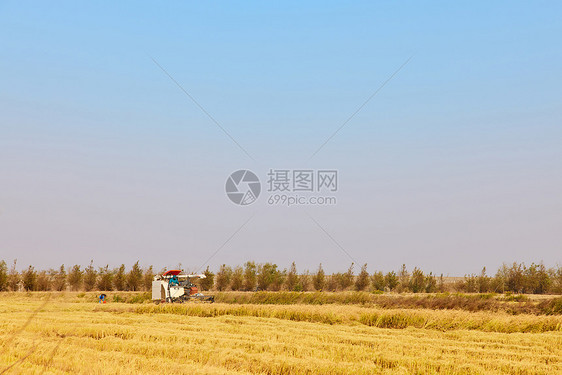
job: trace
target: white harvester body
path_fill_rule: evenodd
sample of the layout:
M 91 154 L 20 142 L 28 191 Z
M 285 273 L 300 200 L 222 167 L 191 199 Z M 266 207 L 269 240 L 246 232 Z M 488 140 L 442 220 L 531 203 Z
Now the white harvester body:
M 154 277 L 152 284 L 152 300 L 156 302 L 185 302 L 191 300 L 197 300 L 209 302 L 214 302 L 214 297 L 210 296 L 205 296 L 198 292 L 197 288 L 192 282 L 192 280 L 207 278 L 204 274 L 181 274 L 181 271 L 177 270 L 170 270 Z

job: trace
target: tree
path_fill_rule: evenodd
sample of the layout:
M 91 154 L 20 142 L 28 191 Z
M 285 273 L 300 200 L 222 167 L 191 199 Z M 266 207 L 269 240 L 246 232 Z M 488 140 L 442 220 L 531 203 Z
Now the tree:
M 550 270 L 550 274 L 549 276 L 552 282 L 551 289 L 552 292 L 562 294 L 562 266 L 558 266 L 556 269 L 552 269 Z
M 326 277 L 325 286 L 325 290 L 334 292 L 338 289 L 339 283 L 339 279 L 338 274 L 332 274 Z
M 16 268 L 17 260 L 16 258 L 13 262 L 12 266 L 8 274 L 8 281 L 7 279 L 8 288 L 12 291 L 17 291 L 21 278 Z
M 506 289 L 507 285 L 508 272 L 508 268 L 505 263 L 497 270 L 497 271 L 492 283 L 491 289 L 495 292 L 499 292 L 504 293 Z
M 93 290 L 96 286 L 97 277 L 97 273 L 93 265 L 93 260 L 92 260 L 89 265 L 84 271 L 83 279 L 84 285 L 84 290 L 89 291 Z
M 394 271 L 389 271 L 385 276 L 385 286 L 391 291 L 395 290 L 398 286 L 400 282 L 399 283 L 399 278 Z
M 257 285 L 260 290 L 267 290 L 275 283 L 278 278 L 278 272 L 277 265 L 267 262 L 268 263 L 260 264 L 258 267 L 257 281 Z
M 425 277 L 425 292 L 428 293 L 434 293 L 437 289 L 437 281 L 431 271 L 430 274 Z
M 275 269 L 272 276 L 273 276 L 273 280 L 270 286 L 270 289 L 274 291 L 278 291 L 282 288 L 285 283 L 285 281 L 287 274 L 287 270 L 285 269 L 282 271 L 276 268 L 275 266 Z
M 298 277 L 297 270 L 295 262 L 292 262 L 291 266 L 287 274 L 285 282 L 286 288 L 287 290 L 291 291 L 295 290 L 296 287 L 298 282 Z
M 139 291 L 141 287 L 143 273 L 141 267 L 139 266 L 139 262 L 137 259 L 137 262 L 133 265 L 131 269 L 127 275 L 126 280 L 127 289 L 131 291 Z
M 305 270 L 304 272 L 299 275 L 297 284 L 296 289 L 298 291 L 309 291 L 311 287 L 311 278 L 309 270 Z
M 247 291 L 252 291 L 256 288 L 257 282 L 257 268 L 255 262 L 251 261 L 249 261 L 245 263 L 244 268 L 244 289 Z
M 68 282 L 70 286 L 71 289 L 76 291 L 77 290 L 81 289 L 82 285 L 83 276 L 83 272 L 81 269 L 80 265 L 74 265 L 70 271 L 68 275 Z
M 343 273 L 339 272 L 335 273 L 331 273 L 329 283 L 332 284 L 330 290 L 337 291 L 342 289 L 341 284 L 342 286 L 343 280 Z
M 224 264 L 223 263 L 217 273 L 216 278 L 216 286 L 217 290 L 222 291 L 227 290 L 230 284 L 232 275 L 232 271 L 231 267 Z
M 477 289 L 479 293 L 485 293 L 490 291 L 490 279 L 486 274 L 486 267 L 483 267 L 480 275 L 477 280 Z
M 41 291 L 47 291 L 51 290 L 52 284 L 51 279 L 52 281 L 52 275 L 57 272 L 56 271 L 51 269 L 49 272 L 42 270 L 43 271 L 36 272 L 36 279 L 35 288 L 32 290 Z
M 369 278 L 369 274 L 367 270 L 367 263 L 365 263 L 361 268 L 360 272 L 355 281 L 355 289 L 359 291 L 363 291 L 368 287 L 370 282 Z
M 232 290 L 233 290 L 237 291 L 242 289 L 244 281 L 244 271 L 242 267 L 240 266 L 236 266 L 233 271 L 232 273 L 230 285 Z
M 399 286 L 399 292 L 405 291 L 408 290 L 410 282 L 410 276 L 408 272 L 405 264 L 403 264 L 398 274 L 398 279 L 399 283 L 398 288 Z
M 214 273 L 211 272 L 208 266 L 207 267 L 203 274 L 207 277 L 201 279 L 200 284 L 202 290 L 209 290 L 213 288 L 214 284 Z
M 475 274 L 471 274 L 469 275 L 465 275 L 464 277 L 464 281 L 460 286 L 463 291 L 470 293 L 476 293 L 478 290 L 478 279 L 476 275 Z
M 152 283 L 154 276 L 153 266 L 151 264 L 149 267 L 144 270 L 143 277 L 143 289 L 146 291 L 150 291 L 152 288 Z
M 126 268 L 124 264 L 121 264 L 114 272 L 113 283 L 114 289 L 118 291 L 122 291 L 125 290 L 126 278 Z
M 509 272 L 508 281 L 508 286 L 513 285 L 512 291 L 522 293 L 526 293 L 526 277 L 527 269 L 524 263 L 518 264 L 514 262 Z
M 6 262 L 4 260 L 0 261 L 0 291 L 4 291 L 7 290 L 8 286 L 8 271 Z
M 410 282 L 410 289 L 415 293 L 423 292 L 425 288 L 425 278 L 424 274 L 422 270 L 416 267 L 415 267 L 412 273 L 412 274 Z
M 52 286 L 55 291 L 62 291 L 66 289 L 67 280 L 67 276 L 64 265 L 65 264 L 61 265 L 58 271 L 53 273 L 53 277 Z
M 339 279 L 339 285 L 342 290 L 345 290 L 349 288 L 353 283 L 354 276 L 353 269 L 354 263 L 352 263 L 345 274 L 340 274 Z
M 322 267 L 322 266 L 321 262 L 320 264 L 317 271 L 314 275 L 312 279 L 314 289 L 318 291 L 322 291 L 324 289 L 325 285 L 325 273 Z
M 106 266 L 102 268 L 102 267 L 99 268 L 97 284 L 98 290 L 105 291 L 111 291 L 113 286 L 113 274 L 108 265 L 106 265 Z
M 384 291 L 386 286 L 385 277 L 383 273 L 384 272 L 379 271 L 378 272 L 374 272 L 372 276 L 371 277 L 371 283 L 374 289 L 380 291 Z
M 437 287 L 439 292 L 442 293 L 446 292 L 445 291 L 444 278 L 442 273 L 441 273 L 439 278 L 439 282 Z
M 536 294 L 542 294 L 546 293 L 550 288 L 552 282 L 549 273 L 543 263 L 538 264 L 532 263 L 530 267 L 527 269 L 526 276 L 527 291 Z
M 517 264 L 515 261 L 507 271 L 507 281 L 506 285 L 508 290 L 517 293 L 523 293 L 525 290 L 525 266 L 522 264 Z
M 33 266 L 30 265 L 27 270 L 23 272 L 22 278 L 23 286 L 26 291 L 31 291 L 36 290 L 37 284 L 37 274 Z

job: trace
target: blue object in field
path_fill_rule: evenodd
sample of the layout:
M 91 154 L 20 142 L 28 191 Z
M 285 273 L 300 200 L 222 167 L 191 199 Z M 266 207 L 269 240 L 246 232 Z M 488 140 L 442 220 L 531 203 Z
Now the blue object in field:
M 106 294 L 105 296 L 105 294 L 101 294 L 98 298 L 99 298 L 99 303 L 105 303 Z
M 170 286 L 179 285 L 179 281 L 177 276 L 175 275 L 170 279 L 169 284 Z

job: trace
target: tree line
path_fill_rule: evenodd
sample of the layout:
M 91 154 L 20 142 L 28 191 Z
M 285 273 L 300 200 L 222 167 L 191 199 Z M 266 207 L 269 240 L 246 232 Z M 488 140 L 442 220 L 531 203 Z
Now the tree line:
M 151 266 L 145 269 L 140 268 L 138 260 L 128 271 L 124 264 L 111 270 L 108 266 L 95 268 L 92 260 L 86 268 L 76 264 L 68 269 L 62 264 L 59 269 L 37 270 L 31 265 L 20 273 L 16 269 L 17 260 L 13 262 L 12 267 L 8 270 L 6 262 L 2 260 L 0 264 L 0 291 L 63 291 L 67 290 L 78 291 L 91 291 L 95 290 L 108 291 L 145 291 L 150 290 L 154 274 Z
M 528 267 L 523 263 L 503 264 L 492 277 L 487 274 L 485 266 L 479 274 L 466 275 L 461 279 L 451 283 L 448 278 L 424 272 L 416 266 L 410 273 L 405 264 L 397 271 L 368 273 L 365 263 L 355 275 L 353 262 L 346 272 L 327 275 L 320 264 L 315 272 L 306 271 L 299 273 L 294 262 L 289 269 L 281 269 L 274 263 L 257 264 L 253 262 L 248 262 L 241 266 L 232 267 L 223 264 L 215 275 L 208 269 L 204 272 L 207 276 L 202 285 L 205 289 L 214 289 L 220 291 L 232 290 L 245 291 L 257 290 L 322 291 L 381 291 L 427 293 L 456 291 L 474 293 L 502 293 L 506 292 L 538 294 L 562 294 L 562 266 L 547 269 L 542 263 L 537 264 L 533 263 Z
M 248 261 L 243 265 L 233 267 L 223 264 L 216 273 L 207 268 L 204 272 L 206 278 L 199 280 L 198 285 L 203 290 L 232 291 L 351 291 L 373 291 L 427 293 L 455 291 L 473 293 L 503 293 L 562 294 L 562 266 L 547 268 L 541 263 L 527 266 L 523 263 L 503 264 L 493 276 L 488 275 L 485 268 L 478 274 L 469 274 L 452 283 L 442 275 L 437 276 L 432 273 L 425 273 L 417 266 L 410 272 L 404 264 L 398 271 L 368 273 L 366 263 L 355 273 L 353 262 L 346 272 L 326 274 L 321 263 L 314 272 L 307 271 L 299 272 L 294 261 L 288 269 L 281 269 L 277 264 Z M 77 290 L 86 291 L 147 291 L 151 289 L 151 284 L 155 273 L 152 266 L 141 269 L 138 261 L 128 270 L 124 264 L 116 268 L 102 267 L 94 267 L 93 261 L 86 267 L 75 265 L 67 269 L 63 264 L 57 269 L 37 270 L 32 266 L 18 273 L 15 260 L 9 270 L 5 261 L 0 261 L 0 291 L 50 291 Z

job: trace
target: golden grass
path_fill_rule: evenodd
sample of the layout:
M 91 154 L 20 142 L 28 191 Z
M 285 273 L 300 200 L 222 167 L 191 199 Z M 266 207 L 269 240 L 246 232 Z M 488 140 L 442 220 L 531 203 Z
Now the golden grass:
M 238 305 L 218 304 L 168 304 L 156 306 L 146 304 L 127 309 L 136 313 L 153 314 L 161 313 L 202 317 L 214 317 L 227 315 L 282 319 L 287 320 L 329 324 L 354 324 L 358 323 L 375 327 L 401 329 L 411 327 L 444 331 L 460 329 L 510 333 L 517 332 L 542 332 L 555 331 L 562 332 L 562 316 L 511 315 L 504 312 L 491 313 L 487 312 L 447 311 L 438 311 L 423 309 L 383 309 L 375 307 L 343 306 L 318 306 L 296 305 L 286 306 Z
M 438 293 L 417 293 L 392 294 L 359 292 L 265 292 L 240 292 L 231 291 L 215 293 L 215 301 L 224 303 L 237 304 L 270 304 L 281 305 L 301 304 L 316 305 L 337 304 L 371 306 L 375 306 L 387 308 L 406 308 L 410 309 L 417 308 L 442 310 L 440 309 L 475 311 L 503 311 L 513 314 L 534 314 L 539 315 L 552 314 L 562 314 L 562 297 L 558 296 L 536 295 L 516 295 L 508 294 L 504 295 L 489 293 L 484 294 Z
M 19 334 L 29 317 L 41 304 L 45 294 L 0 294 L 0 371 L 28 355 L 25 359 L 9 370 L 9 374 L 64 374 L 68 373 L 115 374 L 156 374 L 171 373 L 186 374 L 431 374 L 562 374 L 562 316 L 511 315 L 501 312 L 476 312 L 418 309 L 385 309 L 374 307 L 334 305 L 315 306 L 307 305 L 258 305 L 204 304 L 166 305 L 111 303 L 103 305 L 92 303 L 90 296 L 77 297 L 56 293 Z

